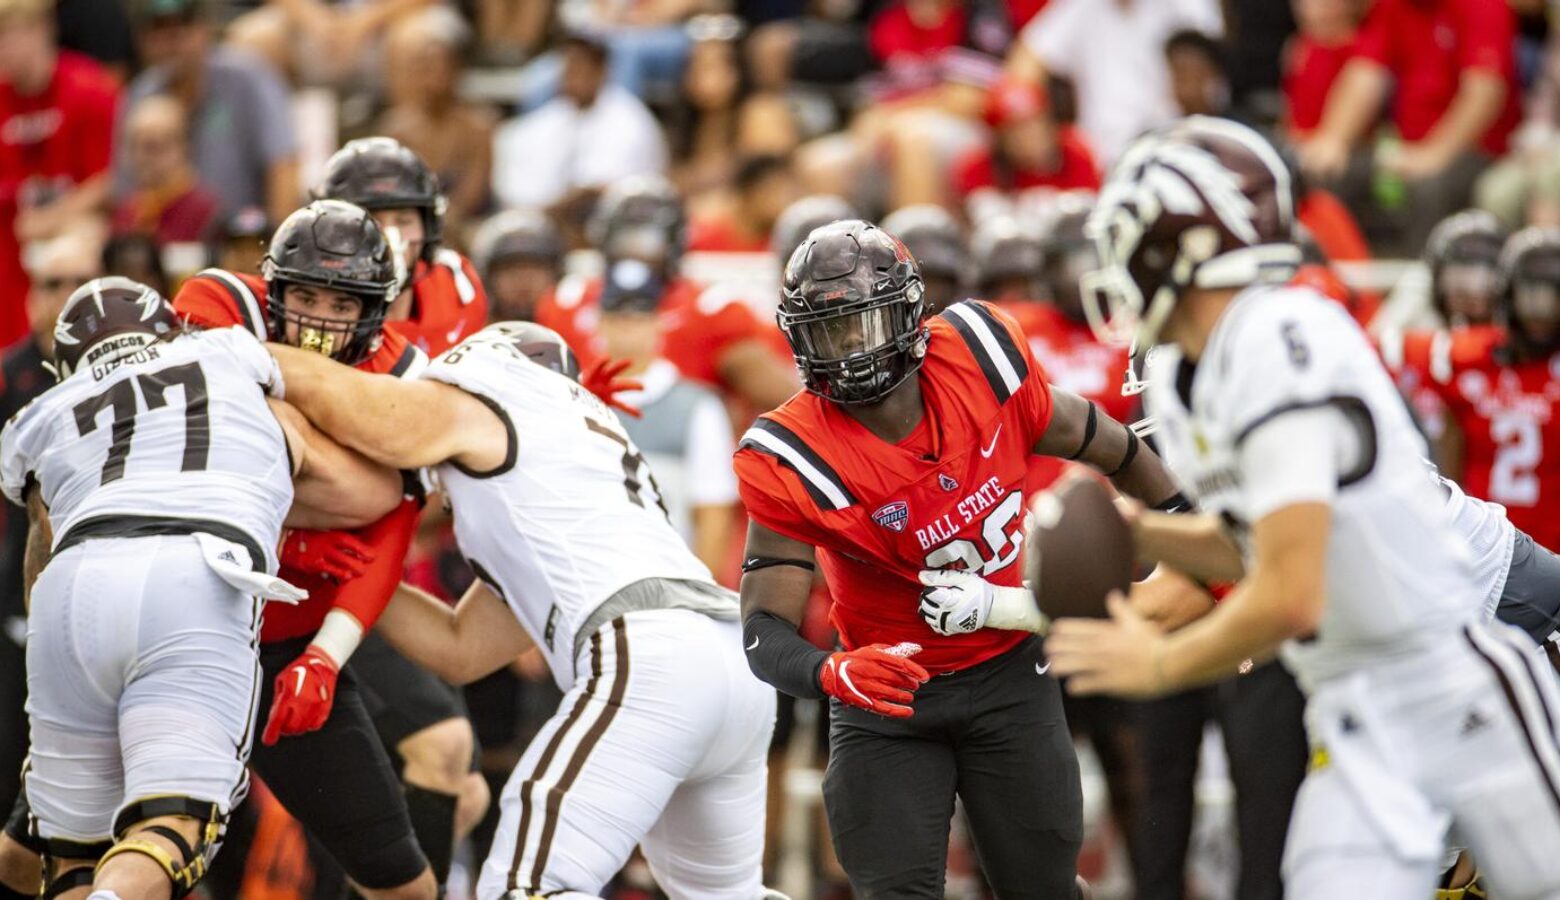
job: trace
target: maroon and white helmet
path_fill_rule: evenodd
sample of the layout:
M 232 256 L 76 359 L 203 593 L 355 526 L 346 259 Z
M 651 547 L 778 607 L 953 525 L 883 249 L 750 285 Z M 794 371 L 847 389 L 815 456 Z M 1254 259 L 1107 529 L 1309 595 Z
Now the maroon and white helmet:
M 1161 328 L 1185 288 L 1236 288 L 1258 283 L 1281 283 L 1291 278 L 1300 261 L 1300 250 L 1293 240 L 1294 206 L 1290 172 L 1274 147 L 1254 130 L 1229 120 L 1194 115 L 1144 135 L 1132 144 L 1113 168 L 1085 229 L 1098 248 L 1102 268 L 1084 278 L 1085 309 L 1102 340 L 1133 343 L 1145 350 L 1155 345 Z

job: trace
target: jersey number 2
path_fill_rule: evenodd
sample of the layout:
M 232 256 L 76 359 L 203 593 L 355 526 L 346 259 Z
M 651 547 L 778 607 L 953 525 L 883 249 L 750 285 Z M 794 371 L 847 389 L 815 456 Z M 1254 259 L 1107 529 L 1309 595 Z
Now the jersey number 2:
M 103 392 L 76 405 L 73 411 L 79 434 L 85 436 L 97 430 L 99 413 L 106 408 L 113 409 L 111 443 L 102 470 L 101 483 L 106 484 L 123 477 L 134 433 L 137 401 L 134 385 L 139 384 L 148 411 L 167 406 L 166 391 L 174 385 L 182 386 L 184 392 L 186 431 L 181 471 L 200 471 L 206 468 L 210 442 L 207 387 L 203 372 L 197 362 L 167 368 L 114 383 Z
M 1525 416 L 1508 414 L 1494 417 L 1491 422 L 1491 438 L 1496 444 L 1495 458 L 1491 471 L 1489 491 L 1491 500 L 1510 506 L 1532 507 L 1539 503 L 1539 480 L 1535 472 L 1543 457 L 1542 437 L 1538 423 Z
M 929 569 L 951 568 L 962 562 L 962 570 L 987 576 L 1014 563 L 1022 547 L 1022 529 L 1014 527 L 1022 512 L 1022 493 L 1015 491 L 1009 493 L 981 523 L 981 535 L 990 556 L 985 555 L 975 542 L 965 539 L 956 539 L 936 547 L 927 554 L 924 564 Z

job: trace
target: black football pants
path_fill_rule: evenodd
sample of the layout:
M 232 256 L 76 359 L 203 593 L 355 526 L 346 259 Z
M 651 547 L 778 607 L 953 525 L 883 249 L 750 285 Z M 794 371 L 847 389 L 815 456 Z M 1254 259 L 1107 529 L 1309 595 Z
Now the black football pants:
M 1144 791 L 1133 856 L 1138 900 L 1182 900 L 1185 896 L 1185 864 L 1193 817 L 1194 786 L 1205 726 L 1210 719 L 1220 723 L 1236 795 L 1235 815 L 1239 845 L 1239 876 L 1235 896 L 1243 900 L 1279 900 L 1282 896 L 1281 868 L 1283 849 L 1294 798 L 1305 772 L 1308 752 L 1303 722 L 1304 698 L 1290 674 L 1274 661 L 1223 683 L 1140 704 L 1139 739 L 1143 757 Z
M 1056 682 L 1046 673 L 1040 640 L 1032 637 L 1008 653 L 965 670 L 933 678 L 917 691 L 911 719 L 889 719 L 835 702 L 831 703 L 830 756 L 824 783 L 824 799 L 836 850 L 857 898 L 924 898 L 942 900 L 950 822 L 956 796 L 962 800 L 985 877 L 999 899 L 1071 900 L 1082 831 L 1079 770 Z

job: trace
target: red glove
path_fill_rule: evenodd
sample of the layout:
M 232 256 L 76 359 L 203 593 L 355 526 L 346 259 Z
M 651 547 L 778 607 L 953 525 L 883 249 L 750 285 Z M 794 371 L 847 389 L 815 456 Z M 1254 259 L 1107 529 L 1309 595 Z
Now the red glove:
M 638 419 L 643 414 L 639 409 L 616 399 L 615 395 L 621 392 L 643 390 L 643 383 L 635 379 L 617 377 L 632 364 L 627 360 L 613 360 L 603 357 L 588 367 L 581 375 L 580 383 L 609 407 L 617 409 Z
M 327 655 L 311 645 L 275 678 L 273 703 L 262 738 L 266 746 L 274 745 L 280 736 L 301 734 L 319 729 L 327 719 L 332 708 L 339 668 Z
M 362 575 L 366 566 L 375 560 L 373 548 L 350 533 L 343 531 L 322 531 L 295 529 L 290 531 L 282 546 L 281 557 L 282 564 L 300 571 L 325 577 L 338 582 L 347 582 Z
M 930 677 L 926 670 L 886 644 L 879 643 L 847 651 L 838 651 L 829 656 L 819 673 L 820 686 L 824 692 L 848 705 L 859 707 L 886 717 L 906 718 L 914 714 L 910 706 L 914 691 Z

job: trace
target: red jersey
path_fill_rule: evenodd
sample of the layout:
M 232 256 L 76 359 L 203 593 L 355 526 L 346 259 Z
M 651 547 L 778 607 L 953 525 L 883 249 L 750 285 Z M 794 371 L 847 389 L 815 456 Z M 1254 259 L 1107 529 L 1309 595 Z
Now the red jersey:
M 23 207 L 44 205 L 109 168 L 119 87 L 107 70 L 90 58 L 70 51 L 60 51 L 52 78 L 44 90 L 35 95 L 22 95 L 7 81 L 0 81 L 0 295 L 7 299 L 0 307 L 0 346 L 7 346 L 29 330 L 22 301 L 30 286 L 21 262 L 21 249 L 14 230 L 14 220 Z
M 487 324 L 488 298 L 472 263 L 458 252 L 445 248 L 436 252 L 433 265 L 419 259 L 413 275 L 411 310 L 408 319 L 386 322 L 386 331 L 399 334 L 430 356 L 441 354 Z
M 1025 491 L 1031 451 L 1049 423 L 1052 406 L 1046 377 L 1014 319 L 985 303 L 964 300 L 929 321 L 930 336 L 919 378 L 925 414 L 913 433 L 899 444 L 886 443 L 832 402 L 805 391 L 757 420 L 742 439 L 734 460 L 743 502 L 753 519 L 769 529 L 814 546 L 834 602 L 830 617 L 845 648 L 913 641 L 924 648 L 914 659 L 935 674 L 963 669 L 1006 652 L 1028 637 L 1024 632 L 988 629 L 946 637 L 933 632 L 919 616 L 919 571 L 932 567 L 974 570 L 995 584 L 1018 587 Z
M 993 152 L 987 148 L 976 149 L 955 162 L 953 169 L 953 184 L 958 196 L 965 197 L 978 190 L 987 189 L 1019 191 L 1034 188 L 1049 188 L 1057 190 L 1084 190 L 1097 191 L 1101 185 L 1101 176 L 1097 161 L 1082 134 L 1073 126 L 1061 126 L 1058 130 L 1058 164 L 1050 171 L 1019 169 L 1012 171 L 1007 179 L 1001 178 Z
M 173 299 L 175 310 L 195 324 L 210 328 L 242 326 L 264 341 L 269 340 L 269 318 L 265 302 L 267 282 L 256 276 L 209 268 L 186 280 Z M 368 629 L 391 596 L 366 598 L 350 593 L 354 581 L 343 584 L 282 564 L 278 575 L 309 592 L 309 598 L 295 605 L 270 603 L 265 611 L 261 641 L 269 643 L 316 633 L 329 610 L 338 606 L 352 612 Z M 416 515 L 401 508 L 375 524 L 352 532 L 360 537 L 372 537 L 379 553 L 370 569 L 394 567 L 395 578 L 389 584 L 397 583 L 406 547 L 415 528 Z M 376 352 L 356 368 L 371 373 L 411 376 L 426 366 L 426 356 L 399 334 L 386 330 Z M 393 528 L 382 527 L 394 517 Z
M 1320 124 L 1329 92 L 1335 80 L 1354 52 L 1352 40 L 1336 44 L 1323 44 L 1302 33 L 1295 36 L 1285 48 L 1283 64 L 1282 89 L 1285 100 L 1288 130 L 1292 139 L 1307 138 Z
M 1480 139 L 1479 145 L 1493 156 L 1505 155 L 1510 135 L 1520 121 L 1521 88 L 1517 78 L 1514 50 L 1516 17 L 1505 0 L 1376 0 L 1366 15 L 1356 39 L 1355 54 L 1390 69 L 1395 81 L 1393 118 L 1403 139 L 1413 143 L 1424 139 L 1449 108 L 1464 72 L 1476 69 L 1506 80 L 1507 90 L 1502 110 Z
M 680 276 L 671 281 L 657 309 L 661 329 L 662 355 L 677 366 L 684 376 L 721 388 L 720 363 L 725 352 L 742 341 L 759 340 L 770 346 L 766 328 L 750 306 L 736 292 L 721 284 L 710 288 Z M 568 277 L 538 304 L 535 321 L 560 333 L 586 367 L 605 354 L 605 346 L 598 332 L 601 278 Z
M 1127 422 L 1134 411 L 1136 400 L 1121 393 L 1128 361 L 1127 349 L 1099 343 L 1089 325 L 1071 319 L 1052 304 L 1041 302 L 1003 304 L 1001 308 L 1014 317 L 1027 337 L 1030 350 L 1047 373 L 1053 386 L 1078 395 L 1096 404 L 1101 410 L 1120 422 Z
M 1474 326 L 1446 331 L 1405 334 L 1400 352 L 1402 363 L 1420 372 L 1424 382 L 1435 390 L 1464 435 L 1462 488 L 1470 495 L 1504 505 L 1512 523 L 1547 548 L 1560 552 L 1560 518 L 1553 513 L 1560 503 L 1560 352 L 1547 358 L 1514 364 L 1505 360 L 1507 342 L 1504 332 L 1496 326 Z

